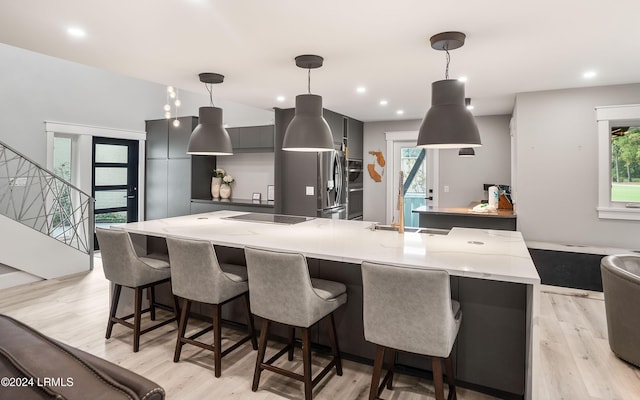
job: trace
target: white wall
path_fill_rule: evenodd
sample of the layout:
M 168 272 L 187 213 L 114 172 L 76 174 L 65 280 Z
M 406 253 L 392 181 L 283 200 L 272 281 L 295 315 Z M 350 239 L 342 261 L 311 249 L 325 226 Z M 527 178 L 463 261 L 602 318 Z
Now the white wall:
M 366 170 L 367 164 L 375 163 L 375 156 L 370 155 L 368 151 L 382 151 L 387 159 L 386 148 L 387 144 L 385 137 L 385 132 L 408 131 L 414 131 L 418 130 L 422 120 L 406 120 L 404 121 L 396 121 L 368 122 L 364 124 L 363 151 L 363 163 L 365 168 L 363 204 L 363 219 L 369 221 L 385 222 L 386 216 L 386 175 L 389 171 L 388 164 L 384 170 L 384 175 L 381 182 L 376 182 L 371 178 Z M 381 172 L 378 166 L 376 171 Z
M 483 184 L 511 184 L 510 157 L 510 134 L 509 127 L 510 115 L 498 115 L 496 116 L 481 116 L 475 118 L 481 135 L 482 146 L 474 149 L 476 156 L 467 158 L 458 156 L 458 149 L 444 149 L 439 151 L 439 207 L 467 207 L 471 202 L 486 199 L 486 193 L 483 189 Z M 449 186 L 449 193 L 444 193 L 444 186 Z
M 476 118 L 483 144 L 481 148 L 476 148 L 476 158 L 459 158 L 457 149 L 440 150 L 439 157 L 439 184 L 438 191 L 440 207 L 463 207 L 474 201 L 478 201 L 484 198 L 483 183 L 491 183 L 510 184 L 510 149 L 509 116 L 481 116 Z M 367 152 L 382 150 L 387 159 L 385 132 L 418 131 L 422 120 L 407 120 L 364 123 L 364 164 L 374 163 L 375 158 Z M 384 222 L 386 209 L 386 189 L 385 178 L 379 183 L 372 180 L 365 171 L 363 215 L 365 220 Z M 449 185 L 450 192 L 445 194 L 443 190 L 444 185 Z M 389 169 L 385 168 L 385 175 Z
M 145 120 L 163 118 L 166 86 L 136 79 L 6 45 L 0 43 L 0 86 L 2 90 L 0 97 L 0 140 L 42 165 L 46 165 L 46 144 L 44 121 L 51 121 L 112 128 L 145 131 Z M 217 99 L 216 104 L 224 109 L 225 122 L 233 126 L 273 124 L 273 111 L 259 109 Z M 209 105 L 209 98 L 203 85 L 202 94 L 179 91 L 182 104 L 179 116 L 198 115 L 198 107 Z M 194 80 L 199 78 L 194 70 Z
M 231 156 L 217 157 L 217 167 L 224 169 L 226 173 L 234 177 L 235 181 L 232 185 L 232 198 L 241 199 L 252 199 L 252 195 L 255 191 L 261 193 L 262 200 L 267 200 L 267 185 L 274 185 L 274 153 L 238 153 Z
M 600 220 L 597 215 L 598 188 L 597 129 L 594 106 L 640 103 L 640 84 L 627 85 L 561 90 L 518 94 L 516 103 L 517 167 L 517 202 L 518 228 L 527 240 L 544 241 L 558 243 L 640 249 L 640 223 L 636 221 Z

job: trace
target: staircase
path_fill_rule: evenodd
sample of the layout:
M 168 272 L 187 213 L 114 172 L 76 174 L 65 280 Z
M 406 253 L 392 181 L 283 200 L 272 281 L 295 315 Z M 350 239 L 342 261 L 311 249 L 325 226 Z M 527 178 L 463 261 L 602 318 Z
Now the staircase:
M 3 276 L 10 276 L 13 281 L 19 284 L 34 280 L 55 278 L 92 269 L 93 263 L 94 199 L 89 195 L 53 173 L 44 168 L 0 141 L 0 263 L 5 266 L 5 273 L 0 273 L 0 288 L 8 286 L 7 282 L 3 282 Z

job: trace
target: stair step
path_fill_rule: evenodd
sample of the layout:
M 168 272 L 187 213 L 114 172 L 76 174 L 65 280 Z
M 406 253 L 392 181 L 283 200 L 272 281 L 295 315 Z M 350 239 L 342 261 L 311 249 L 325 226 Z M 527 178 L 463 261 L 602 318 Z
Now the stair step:
M 0 274 L 0 289 L 4 289 L 33 282 L 44 280 L 41 278 L 22 271 L 16 270 L 13 272 L 8 272 Z

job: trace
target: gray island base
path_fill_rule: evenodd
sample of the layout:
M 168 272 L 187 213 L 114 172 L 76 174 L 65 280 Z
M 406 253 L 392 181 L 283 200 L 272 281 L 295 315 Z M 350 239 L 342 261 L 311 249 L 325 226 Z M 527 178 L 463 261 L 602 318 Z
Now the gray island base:
M 540 281 L 520 233 L 514 232 L 455 228 L 447 235 L 370 231 L 371 222 L 317 219 L 289 225 L 281 224 L 255 223 L 223 218 L 243 213 L 227 211 L 127 224 L 119 228 L 134 234 L 159 238 L 173 236 L 209 240 L 215 245 L 221 262 L 243 261 L 243 247 L 249 246 L 300 252 L 307 255 L 311 276 L 345 283 L 348 290 L 348 303 L 336 312 L 335 317 L 341 351 L 348 358 L 371 363 L 376 347 L 364 340 L 362 316 L 362 281 L 360 267 L 362 259 L 416 268 L 435 268 L 448 270 L 451 275 L 452 296 L 462 304 L 463 320 L 453 353 L 457 379 L 461 385 L 502 398 L 536 398 L 532 372 L 537 358 L 537 307 Z M 400 354 L 398 361 L 410 371 L 431 369 L 429 359 L 415 355 Z M 244 322 L 241 304 L 232 304 L 224 313 L 226 319 L 240 323 Z M 316 326 L 311 340 L 317 345 L 328 346 L 326 326 Z M 193 311 L 204 316 L 210 314 L 205 307 Z M 286 338 L 286 329 L 275 333 Z

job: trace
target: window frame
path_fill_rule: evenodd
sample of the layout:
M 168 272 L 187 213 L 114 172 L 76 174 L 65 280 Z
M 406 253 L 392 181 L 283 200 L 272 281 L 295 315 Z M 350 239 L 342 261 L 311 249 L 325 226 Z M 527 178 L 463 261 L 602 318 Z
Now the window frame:
M 640 220 L 640 208 L 628 207 L 628 203 L 611 201 L 611 145 L 610 134 L 612 126 L 628 125 L 631 126 L 640 126 L 640 104 L 632 104 L 628 105 L 606 106 L 595 107 L 598 130 L 598 205 L 597 210 L 599 219 L 636 220 Z

